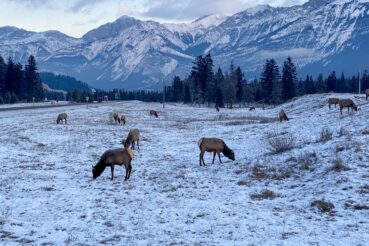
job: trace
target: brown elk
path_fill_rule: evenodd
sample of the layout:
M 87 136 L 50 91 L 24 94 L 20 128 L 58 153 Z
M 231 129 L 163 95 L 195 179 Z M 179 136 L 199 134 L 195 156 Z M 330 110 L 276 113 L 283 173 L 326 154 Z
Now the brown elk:
M 124 146 L 124 147 L 128 149 L 131 145 L 131 149 L 135 150 L 135 144 L 137 141 L 137 146 L 139 150 L 139 143 L 140 133 L 139 129 L 131 129 L 129 133 L 126 139 L 127 140 L 122 140 L 121 142 Z
M 253 106 L 252 105 L 249 109 L 249 111 L 255 111 L 257 109 Z
M 331 109 L 331 105 L 334 104 L 335 105 L 335 109 L 338 103 L 339 103 L 339 99 L 337 98 L 329 98 L 328 101 L 329 109 Z
M 58 124 L 63 123 L 63 120 L 66 125 L 67 123 L 67 115 L 66 113 L 62 113 L 58 115 L 57 118 L 56 123 Z
M 369 89 L 366 89 L 365 92 L 366 96 L 366 100 L 368 100 L 369 94 Z
M 347 107 L 348 109 L 348 113 L 350 110 L 351 107 L 352 111 L 354 110 L 357 111 L 357 107 L 355 103 L 350 99 L 343 99 L 339 101 L 340 111 L 340 112 L 342 116 L 342 112 L 343 108 Z
M 126 123 L 126 117 L 123 115 L 122 114 L 120 120 L 122 125 L 124 126 Z
M 220 156 L 220 153 L 223 153 L 225 156 L 234 161 L 235 160 L 235 156 L 234 151 L 229 148 L 222 139 L 214 138 L 200 138 L 198 142 L 198 145 L 200 149 L 200 166 L 204 165 L 205 167 L 205 162 L 203 157 L 206 151 L 207 152 L 212 152 L 213 154 L 213 159 L 212 163 L 214 164 L 215 158 L 215 156 L 217 153 L 220 163 L 222 163 Z
M 116 165 L 120 165 L 120 166 L 124 164 L 125 166 L 126 171 L 125 180 L 128 180 L 130 176 L 132 169 L 131 162 L 134 156 L 133 151 L 129 149 L 124 148 L 126 149 L 119 148 L 119 149 L 108 150 L 104 152 L 99 161 L 96 165 L 92 167 L 93 179 L 95 179 L 101 175 L 102 174 L 106 167 L 110 166 L 111 168 L 111 180 L 115 179 L 114 178 L 114 166 Z
M 119 114 L 115 112 L 114 112 L 113 116 L 115 125 L 120 124 L 121 121 L 120 120 Z
M 157 111 L 153 110 L 150 110 L 149 112 L 150 116 L 155 116 L 157 119 L 158 115 Z
M 283 109 L 279 112 L 279 118 L 280 122 L 284 121 L 285 119 L 285 121 L 289 121 L 289 119 Z

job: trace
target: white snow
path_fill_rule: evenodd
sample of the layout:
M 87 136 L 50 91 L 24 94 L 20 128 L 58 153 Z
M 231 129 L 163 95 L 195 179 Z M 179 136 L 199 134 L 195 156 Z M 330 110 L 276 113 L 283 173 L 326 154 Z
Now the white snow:
M 136 102 L 138 101 L 95 104 L 91 106 L 1 112 L 0 158 L 2 165 L 0 179 L 0 241 L 2 245 L 34 244 L 73 245 L 94 245 L 98 244 L 119 245 L 179 245 L 361 245 L 369 240 L 369 210 L 354 209 L 354 205 L 369 205 L 369 164 L 369 135 L 361 134 L 368 126 L 369 105 L 362 96 L 348 95 L 322 95 L 306 96 L 279 107 L 250 112 L 247 108 L 229 110 L 223 108 L 218 114 L 214 108 L 185 106 L 180 104 L 167 104 L 164 110 L 160 104 Z M 119 141 L 127 136 L 128 130 L 138 127 L 141 132 L 140 150 L 136 150 L 131 178 L 124 182 L 124 167 L 115 168 L 115 181 L 110 181 L 110 170 L 106 169 L 100 178 L 92 180 L 91 168 L 106 149 L 122 147 Z M 206 136 L 220 137 L 235 151 L 236 161 L 231 161 L 222 155 L 223 164 L 211 164 L 211 154 L 205 154 L 206 167 L 199 167 L 197 139 Z M 274 132 L 282 134 L 288 132 L 296 138 L 296 148 L 281 154 L 271 154 L 267 142 L 267 135 Z M 338 109 L 329 110 L 326 101 L 328 97 L 351 98 L 359 105 L 359 111 L 341 116 Z M 322 213 L 309 205 L 317 199 L 327 199 L 336 206 L 331 214 Z M 108 115 L 114 111 L 126 114 L 127 126 L 110 125 Z M 249 196 L 267 188 L 278 195 L 275 199 L 256 201 Z M 311 161 L 309 170 L 301 170 L 300 156 L 308 153 L 316 153 L 316 160 Z M 323 127 L 329 128 L 333 133 L 333 139 L 325 143 L 316 141 Z M 351 169 L 341 172 L 328 171 L 338 157 Z M 69 117 L 67 125 L 55 125 L 56 114 L 67 111 Z M 276 116 L 282 107 L 290 118 L 289 122 L 280 123 L 276 121 Z M 148 109 L 159 110 L 159 119 L 149 118 Z M 265 171 L 266 177 L 254 175 L 260 169 Z M 337 146 L 342 146 L 343 150 L 337 151 Z M 344 127 L 343 136 L 338 133 Z

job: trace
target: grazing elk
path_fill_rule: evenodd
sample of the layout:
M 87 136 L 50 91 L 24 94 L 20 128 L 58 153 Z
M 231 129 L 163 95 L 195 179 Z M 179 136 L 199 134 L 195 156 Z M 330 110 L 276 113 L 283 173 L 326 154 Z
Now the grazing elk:
M 369 89 L 366 89 L 365 92 L 366 96 L 366 100 L 368 100 L 369 94 Z
M 214 164 L 215 158 L 215 156 L 217 153 L 220 163 L 222 163 L 220 156 L 220 153 L 223 153 L 225 156 L 234 161 L 235 160 L 235 156 L 234 151 L 229 148 L 222 139 L 214 138 L 200 138 L 198 142 L 198 145 L 200 149 L 200 166 L 204 165 L 205 166 L 204 158 L 203 157 L 206 151 L 207 152 L 212 152 L 213 154 L 213 159 L 212 163 Z
M 66 125 L 67 123 L 67 115 L 66 113 L 62 113 L 58 115 L 57 118 L 56 123 L 58 124 L 63 123 L 63 120 Z
M 350 110 L 351 107 L 352 111 L 354 110 L 357 111 L 357 107 L 354 102 L 350 99 L 343 99 L 339 101 L 340 111 L 340 112 L 342 116 L 342 112 L 343 108 L 347 107 L 348 109 L 348 113 Z
M 122 140 L 121 142 L 124 146 L 124 147 L 128 149 L 131 145 L 131 149 L 135 150 L 135 142 L 137 142 L 137 146 L 139 150 L 139 143 L 140 133 L 139 129 L 131 129 L 129 133 L 126 139 L 127 140 Z
M 115 125 L 120 124 L 121 121 L 120 120 L 119 114 L 115 112 L 114 112 L 113 116 Z
M 334 104 L 336 109 L 337 104 L 339 104 L 339 99 L 337 98 L 329 98 L 328 101 L 329 109 L 331 109 L 331 105 Z
M 158 115 L 157 111 L 153 110 L 150 110 L 149 112 L 150 116 L 155 116 L 157 119 Z
M 249 109 L 249 111 L 255 111 L 257 109 L 253 106 L 252 105 Z
M 124 126 L 126 123 L 126 117 L 123 115 L 122 114 L 120 120 L 122 125 Z
M 285 119 L 285 121 L 289 121 L 289 119 L 283 109 L 279 112 L 279 118 L 280 122 L 284 121 Z
M 116 165 L 120 165 L 120 166 L 124 164 L 125 166 L 126 171 L 125 180 L 128 180 L 130 176 L 132 169 L 131 162 L 134 156 L 133 151 L 129 149 L 124 148 L 126 149 L 119 148 L 119 149 L 108 150 L 104 152 L 99 161 L 95 166 L 92 166 L 93 179 L 95 179 L 100 176 L 105 169 L 106 167 L 110 166 L 111 168 L 111 180 L 115 179 L 114 178 L 114 166 Z

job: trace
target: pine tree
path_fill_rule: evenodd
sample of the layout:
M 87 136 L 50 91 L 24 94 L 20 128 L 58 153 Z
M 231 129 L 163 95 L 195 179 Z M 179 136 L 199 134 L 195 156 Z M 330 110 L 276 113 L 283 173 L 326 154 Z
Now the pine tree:
M 311 76 L 307 76 L 304 82 L 304 84 L 305 90 L 307 94 L 314 94 L 316 90 L 315 89 L 314 81 L 313 80 Z
M 328 92 L 333 91 L 333 92 L 336 91 L 337 81 L 336 74 L 334 70 L 328 77 L 327 84 L 327 86 Z
M 26 65 L 25 72 L 25 82 L 27 86 L 28 96 L 28 100 L 32 100 L 32 97 L 35 97 L 36 101 L 43 100 L 44 96 L 44 94 L 41 80 L 37 71 L 37 66 L 35 58 L 31 55 L 28 60 L 28 64 Z
M 13 82 L 15 79 L 15 65 L 12 59 L 12 58 L 9 57 L 8 61 L 7 66 L 5 77 L 4 86 L 4 92 L 10 92 L 14 91 L 13 86 Z
M 173 80 L 173 86 L 172 84 L 173 90 L 172 95 L 173 93 L 172 100 L 175 102 L 183 101 L 183 83 L 180 78 L 181 77 L 175 76 Z
M 236 98 L 238 103 L 241 103 L 243 99 L 244 90 L 243 87 L 243 76 L 244 76 L 240 67 L 237 67 L 237 68 L 234 73 L 235 73 L 235 77 L 236 83 L 235 88 L 236 86 Z
M 224 107 L 224 102 L 222 89 L 224 84 L 224 80 L 225 80 L 223 73 L 220 67 L 219 67 L 217 72 L 214 76 L 215 95 L 215 102 L 216 106 L 220 107 Z
M 291 57 L 288 57 L 286 61 L 284 63 L 282 79 L 282 97 L 283 101 L 286 101 L 292 99 L 296 94 L 297 74 L 295 65 L 292 61 Z
M 267 60 L 264 66 L 263 71 L 261 75 L 261 83 L 263 91 L 263 97 L 266 103 L 276 103 L 282 100 L 281 99 L 277 97 L 281 97 L 281 93 L 280 76 L 278 67 L 275 60 L 271 59 L 272 60 Z
M 316 92 L 319 93 L 325 93 L 327 89 L 326 90 L 326 85 L 322 74 L 319 74 L 316 84 Z
M 5 91 L 5 79 L 7 67 L 7 65 L 4 60 L 2 56 L 0 56 L 0 93 L 4 93 Z

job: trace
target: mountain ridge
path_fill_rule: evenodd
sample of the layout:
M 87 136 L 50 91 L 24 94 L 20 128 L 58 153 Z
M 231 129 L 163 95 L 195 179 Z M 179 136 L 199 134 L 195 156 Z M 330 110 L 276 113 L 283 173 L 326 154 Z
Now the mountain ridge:
M 15 28 L 12 32 L 10 27 L 0 27 L 0 55 L 22 61 L 30 54 L 36 55 L 41 71 L 49 71 L 76 77 L 94 87 L 108 89 L 112 88 L 149 89 L 161 87 L 161 79 L 171 80 L 174 75 L 185 76 L 189 71 L 193 61 L 197 55 L 211 53 L 215 65 L 227 69 L 231 60 L 242 68 L 248 78 L 258 77 L 265 59 L 275 58 L 279 63 L 290 55 L 294 60 L 302 77 L 306 72 L 315 75 L 320 72 L 326 73 L 343 68 L 347 74 L 355 73 L 360 69 L 364 69 L 367 64 L 363 54 L 368 53 L 369 47 L 365 41 L 369 36 L 369 0 L 311 0 L 305 4 L 288 7 L 274 7 L 264 5 L 245 10 L 230 16 L 212 15 L 201 17 L 190 23 L 175 24 L 144 21 L 128 16 L 122 16 L 113 22 L 105 24 L 88 32 L 78 39 L 53 31 L 37 33 Z M 344 67 L 346 56 L 354 60 Z

